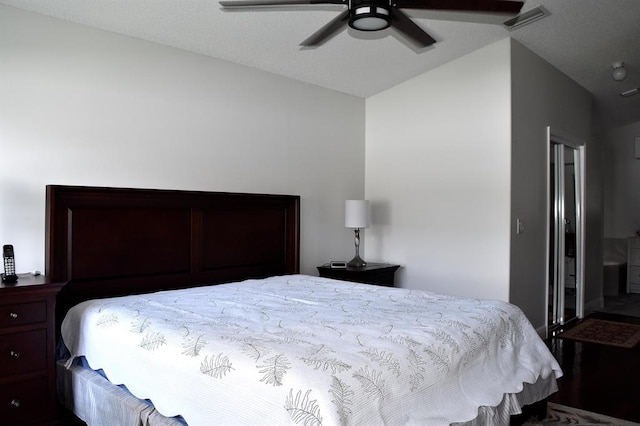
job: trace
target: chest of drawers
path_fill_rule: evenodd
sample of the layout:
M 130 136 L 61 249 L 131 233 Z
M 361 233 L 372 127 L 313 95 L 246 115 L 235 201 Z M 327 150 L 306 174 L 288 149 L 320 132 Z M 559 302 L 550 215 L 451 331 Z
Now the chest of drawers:
M 33 277 L 29 275 L 20 277 L 17 284 L 0 284 L 0 423 L 8 425 L 40 424 L 55 417 L 56 411 L 55 370 L 55 298 L 62 285 L 51 283 L 43 276 Z

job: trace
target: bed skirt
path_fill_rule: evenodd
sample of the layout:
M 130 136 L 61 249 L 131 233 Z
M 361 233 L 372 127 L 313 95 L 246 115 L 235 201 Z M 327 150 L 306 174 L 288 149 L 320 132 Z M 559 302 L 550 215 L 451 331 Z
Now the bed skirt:
M 117 386 L 108 381 L 103 375 L 78 362 L 74 362 L 69 369 L 64 366 L 66 360 L 58 360 L 57 365 L 57 392 L 59 401 L 63 406 L 89 425 L 142 425 L 183 426 L 187 424 L 180 418 L 169 418 L 160 414 L 149 401 L 140 399 L 131 394 L 124 386 Z
M 166 417 L 159 413 L 149 401 L 136 398 L 122 386 L 117 386 L 108 381 L 103 375 L 76 361 L 69 369 L 65 367 L 65 360 L 58 360 L 57 365 L 57 378 L 58 396 L 62 405 L 90 426 L 107 424 L 114 425 L 182 426 L 187 425 L 181 417 Z M 500 404 L 495 407 L 480 407 L 478 416 L 472 421 L 454 424 L 458 426 L 492 426 L 510 425 L 510 416 L 520 414 L 523 406 L 532 404 L 546 398 L 558 389 L 555 377 L 552 373 L 548 378 L 541 378 L 534 384 L 525 383 L 522 391 L 516 394 L 506 394 Z

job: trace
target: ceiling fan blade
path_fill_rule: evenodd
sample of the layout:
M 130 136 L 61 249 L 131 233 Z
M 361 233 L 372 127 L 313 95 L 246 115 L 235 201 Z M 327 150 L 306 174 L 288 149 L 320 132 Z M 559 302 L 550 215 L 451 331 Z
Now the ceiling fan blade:
M 219 4 L 224 8 L 232 9 L 233 8 L 269 7 L 274 6 L 291 6 L 317 4 L 347 4 L 347 0 L 239 0 L 235 1 L 219 1 Z
M 501 13 L 517 14 L 524 5 L 524 1 L 496 0 L 394 0 L 393 6 L 400 8 L 439 10 L 451 11 L 472 12 Z
M 392 10 L 392 17 L 393 21 L 392 27 L 404 34 L 410 41 L 420 48 L 428 47 L 437 41 L 416 24 L 405 14 L 397 9 Z
M 341 13 L 318 30 L 299 45 L 309 47 L 318 46 L 346 27 L 349 19 L 349 10 L 347 9 Z

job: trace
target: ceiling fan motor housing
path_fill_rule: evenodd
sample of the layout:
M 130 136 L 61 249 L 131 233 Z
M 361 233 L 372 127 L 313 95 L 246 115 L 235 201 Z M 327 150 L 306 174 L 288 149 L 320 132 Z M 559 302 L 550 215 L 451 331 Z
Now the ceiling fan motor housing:
M 349 26 L 360 31 L 378 31 L 388 28 L 391 24 L 391 7 L 389 3 L 383 0 L 350 0 L 350 8 Z

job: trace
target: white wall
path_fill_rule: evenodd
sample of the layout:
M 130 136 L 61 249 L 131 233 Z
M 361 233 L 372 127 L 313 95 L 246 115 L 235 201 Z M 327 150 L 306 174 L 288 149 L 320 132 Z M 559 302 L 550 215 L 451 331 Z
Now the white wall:
M 605 205 L 605 227 L 604 236 L 611 238 L 625 238 L 633 235 L 640 230 L 640 159 L 635 158 L 634 152 L 635 146 L 635 138 L 640 136 L 640 121 L 628 125 L 610 130 L 605 137 L 604 151 L 605 165 L 604 183 L 605 189 L 604 193 Z
M 366 230 L 366 260 L 381 260 L 398 263 L 404 266 L 398 273 L 401 287 L 430 290 L 451 294 L 509 300 L 510 168 L 511 133 L 510 116 L 510 64 L 509 39 L 488 46 L 366 100 L 366 197 L 372 201 L 373 226 Z
M 599 182 L 599 169 L 596 161 L 600 158 L 599 147 L 591 138 L 591 95 L 583 88 L 516 41 L 512 41 L 512 94 L 513 116 L 512 186 L 511 191 L 512 205 L 511 260 L 511 301 L 521 307 L 535 327 L 544 326 L 546 313 L 547 251 L 547 202 L 549 195 L 547 186 L 548 156 L 547 126 L 571 135 L 576 138 L 586 142 L 587 172 L 587 236 L 602 224 L 601 213 L 589 209 L 589 203 L 597 203 L 601 200 Z M 602 267 L 602 258 L 597 257 L 596 251 L 601 249 L 601 241 L 594 241 L 588 238 L 586 260 L 587 265 L 595 264 Z M 516 217 L 524 222 L 525 232 L 516 235 L 515 224 Z
M 18 272 L 44 269 L 45 184 L 89 185 L 287 194 L 301 194 L 301 271 L 316 274 L 315 266 L 334 258 L 345 258 L 352 254 L 352 233 L 344 227 L 344 199 L 364 197 L 364 100 L 222 61 L 6 7 L 0 5 L 0 200 L 0 243 L 14 243 Z
M 546 240 L 547 158 L 546 130 L 548 125 L 588 141 L 587 211 L 588 273 L 601 273 L 601 241 L 589 240 L 601 227 L 601 194 L 598 144 L 590 140 L 591 98 L 588 92 L 517 42 L 505 39 L 368 99 L 366 105 L 366 196 L 373 201 L 373 226 L 367 230 L 366 249 L 368 259 L 401 263 L 400 286 L 453 294 L 505 300 L 519 305 L 537 329 L 545 325 L 547 244 Z M 524 220 L 525 233 L 515 236 L 515 218 Z

